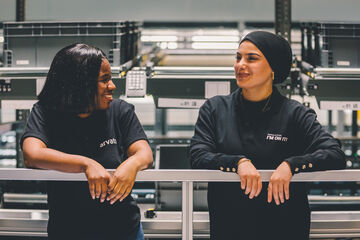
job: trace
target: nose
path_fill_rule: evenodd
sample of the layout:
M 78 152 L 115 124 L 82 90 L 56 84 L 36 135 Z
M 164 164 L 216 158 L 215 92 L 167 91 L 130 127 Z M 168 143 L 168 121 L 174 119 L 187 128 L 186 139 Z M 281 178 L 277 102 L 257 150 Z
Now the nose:
M 115 90 L 116 89 L 116 85 L 114 83 L 112 79 L 110 80 L 109 81 L 107 86 L 108 90 Z
M 235 61 L 234 66 L 235 70 L 238 71 L 246 68 L 246 63 L 244 59 L 243 58 L 239 60 L 241 61 Z

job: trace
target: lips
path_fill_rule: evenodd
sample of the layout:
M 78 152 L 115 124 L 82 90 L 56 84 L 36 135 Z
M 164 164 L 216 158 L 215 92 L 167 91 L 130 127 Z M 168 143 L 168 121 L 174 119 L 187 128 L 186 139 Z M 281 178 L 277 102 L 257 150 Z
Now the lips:
M 112 93 L 106 93 L 108 94 L 104 94 L 105 99 L 109 100 L 107 101 L 112 101 L 113 99 Z
M 246 78 L 250 76 L 250 74 L 248 73 L 238 73 L 235 75 L 239 78 Z

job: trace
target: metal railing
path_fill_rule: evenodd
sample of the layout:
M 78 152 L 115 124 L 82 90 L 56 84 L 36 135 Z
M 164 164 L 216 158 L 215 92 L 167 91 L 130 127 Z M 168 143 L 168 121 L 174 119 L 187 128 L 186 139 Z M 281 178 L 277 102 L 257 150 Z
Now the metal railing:
M 148 181 L 154 182 L 161 181 L 182 182 L 182 240 L 188 240 L 193 239 L 193 182 L 239 182 L 240 178 L 237 174 L 218 171 L 216 170 L 146 170 L 138 173 L 136 180 L 145 182 Z M 50 170 L 24 169 L 0 169 L 0 180 L 17 180 L 56 181 L 87 181 L 86 177 L 84 173 L 66 173 Z M 334 182 L 338 181 L 345 182 L 353 182 L 360 181 L 360 170 L 337 170 L 333 171 L 329 171 L 302 173 L 297 174 L 292 178 L 291 182 Z M 259 170 L 261 177 L 264 182 L 268 182 L 274 170 Z M 109 170 L 109 172 L 113 172 L 115 170 Z

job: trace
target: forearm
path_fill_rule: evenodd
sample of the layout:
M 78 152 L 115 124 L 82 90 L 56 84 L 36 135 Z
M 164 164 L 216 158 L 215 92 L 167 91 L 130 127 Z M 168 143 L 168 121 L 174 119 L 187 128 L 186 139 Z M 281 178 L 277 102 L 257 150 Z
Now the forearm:
M 89 158 L 82 156 L 78 155 L 68 154 L 52 149 L 48 148 L 42 148 L 32 151 L 24 151 L 24 161 L 26 166 L 32 168 L 50 169 L 65 172 L 74 173 L 78 173 L 85 172 L 86 168 L 93 160 Z
M 131 164 L 137 171 L 140 171 L 148 168 L 151 167 L 152 163 L 152 155 L 150 155 L 146 153 L 142 153 L 140 152 L 130 157 L 119 166 Z

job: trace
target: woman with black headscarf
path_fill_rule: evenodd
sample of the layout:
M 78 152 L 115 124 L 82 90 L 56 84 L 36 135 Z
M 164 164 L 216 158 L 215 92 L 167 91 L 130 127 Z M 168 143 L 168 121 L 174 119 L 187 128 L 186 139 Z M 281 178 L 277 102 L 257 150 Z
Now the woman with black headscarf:
M 291 48 L 284 38 L 268 32 L 256 31 L 248 34 L 241 40 L 237 53 L 234 67 L 238 90 L 227 96 L 216 96 L 206 101 L 200 110 L 190 148 L 192 168 L 219 169 L 223 171 L 238 173 L 242 183 L 208 183 L 208 201 L 210 216 L 210 229 L 211 239 L 223 240 L 240 239 L 309 239 L 310 213 L 305 185 L 301 183 L 289 183 L 294 173 L 345 168 L 345 158 L 338 141 L 322 129 L 314 111 L 293 100 L 289 100 L 279 93 L 274 84 L 283 82 L 287 77 L 291 68 L 292 58 Z M 275 169 L 269 182 L 263 184 L 257 169 Z

